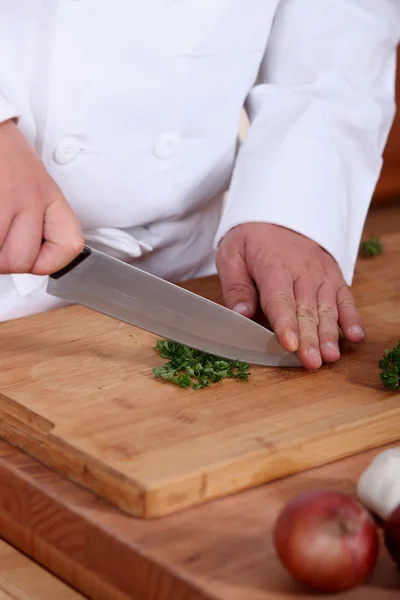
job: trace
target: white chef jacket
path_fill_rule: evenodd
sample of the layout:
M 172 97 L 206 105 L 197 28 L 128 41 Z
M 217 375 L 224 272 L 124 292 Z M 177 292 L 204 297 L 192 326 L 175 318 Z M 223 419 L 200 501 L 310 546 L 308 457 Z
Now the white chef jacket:
M 351 283 L 363 224 L 381 167 L 382 153 L 395 113 L 396 48 L 400 35 L 400 0 L 128 0 L 0 0 L 0 122 L 13 117 L 80 219 L 87 242 L 172 282 L 215 272 L 215 251 L 223 235 L 232 227 L 251 220 L 281 224 L 313 239 L 335 257 L 347 282 Z M 0 320 L 23 316 L 62 304 L 45 293 L 47 278 L 28 275 L 1 275 L 0 280 Z M 246 102 L 251 123 L 249 132 L 237 155 L 237 132 L 242 107 Z M 224 192 L 229 189 L 227 204 L 223 203 Z

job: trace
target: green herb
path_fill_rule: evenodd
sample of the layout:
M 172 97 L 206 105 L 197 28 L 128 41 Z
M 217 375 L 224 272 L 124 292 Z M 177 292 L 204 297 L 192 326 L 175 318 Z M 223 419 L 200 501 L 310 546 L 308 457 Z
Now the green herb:
M 396 392 L 399 388 L 400 378 L 400 340 L 395 347 L 390 351 L 386 349 L 381 360 L 378 362 L 379 367 L 382 371 L 380 375 L 381 380 L 385 387 L 386 387 Z
M 361 244 L 361 254 L 363 258 L 367 258 L 379 255 L 382 253 L 383 247 L 379 237 L 375 236 L 371 236 Z
M 153 372 L 156 378 L 175 384 L 183 388 L 191 388 L 198 390 L 206 387 L 213 383 L 219 383 L 226 378 L 233 378 L 239 381 L 247 381 L 250 373 L 248 364 L 239 361 L 229 360 L 214 356 L 191 348 L 182 344 L 167 340 L 158 340 L 155 349 L 159 353 L 161 357 L 168 361 L 164 366 L 154 368 Z

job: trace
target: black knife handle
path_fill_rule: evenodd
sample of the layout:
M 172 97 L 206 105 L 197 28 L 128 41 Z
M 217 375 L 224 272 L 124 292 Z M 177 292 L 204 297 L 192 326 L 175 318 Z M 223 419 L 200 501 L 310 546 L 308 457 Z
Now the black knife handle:
M 49 276 L 53 279 L 58 279 L 65 275 L 77 266 L 91 254 L 91 249 L 85 245 L 80 254 L 75 258 L 67 265 Z

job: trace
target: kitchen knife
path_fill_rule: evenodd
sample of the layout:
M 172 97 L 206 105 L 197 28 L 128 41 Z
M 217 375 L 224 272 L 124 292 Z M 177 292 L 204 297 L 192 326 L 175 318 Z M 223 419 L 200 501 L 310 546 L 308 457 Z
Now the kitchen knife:
M 86 245 L 82 252 L 68 265 L 49 277 L 47 293 L 73 304 L 79 304 L 163 337 L 216 356 L 267 366 L 296 367 L 301 365 L 297 355 L 285 350 L 273 332 L 249 319 L 211 301 Z

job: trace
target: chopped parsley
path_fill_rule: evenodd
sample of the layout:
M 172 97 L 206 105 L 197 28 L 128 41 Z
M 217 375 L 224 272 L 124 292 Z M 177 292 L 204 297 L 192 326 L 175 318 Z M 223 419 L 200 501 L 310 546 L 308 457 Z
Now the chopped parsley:
M 233 378 L 239 381 L 247 381 L 250 374 L 250 368 L 248 364 L 238 361 L 225 359 L 208 354 L 173 341 L 165 340 L 158 340 L 155 349 L 167 362 L 161 367 L 157 367 L 153 368 L 153 372 L 156 378 L 175 384 L 182 388 L 192 388 L 196 390 L 202 389 L 208 386 L 212 383 L 219 383 L 226 378 Z
M 367 258 L 379 255 L 382 253 L 383 249 L 382 243 L 379 237 L 375 236 L 371 236 L 361 244 L 361 254 L 363 258 Z
M 400 340 L 395 347 L 390 351 L 387 348 L 378 364 L 379 368 L 381 369 L 380 378 L 385 387 L 386 387 L 396 392 L 399 388 L 400 380 Z

